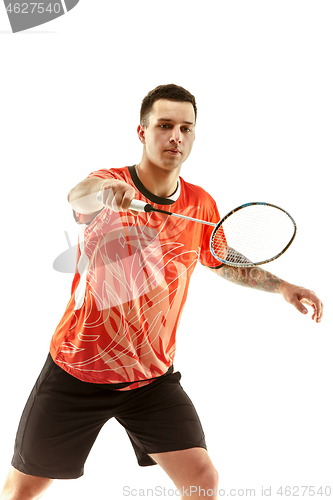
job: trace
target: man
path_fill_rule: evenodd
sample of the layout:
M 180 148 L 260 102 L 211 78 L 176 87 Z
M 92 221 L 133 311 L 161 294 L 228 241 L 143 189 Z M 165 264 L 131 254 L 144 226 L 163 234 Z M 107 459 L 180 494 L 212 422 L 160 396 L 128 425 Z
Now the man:
M 203 431 L 195 409 L 179 383 L 180 374 L 173 371 L 176 332 L 184 304 L 191 275 L 198 260 L 215 273 L 238 284 L 281 294 L 302 313 L 307 313 L 304 303 L 312 307 L 314 321 L 321 322 L 323 305 L 314 292 L 291 284 L 257 268 L 253 269 L 255 280 L 249 280 L 245 268 L 233 273 L 214 258 L 209 251 L 211 227 L 161 214 L 129 211 L 130 202 L 135 198 L 151 203 L 158 207 L 213 222 L 220 220 L 215 201 L 201 188 L 187 183 L 179 176 L 181 167 L 189 155 L 195 138 L 196 106 L 194 97 L 186 90 L 175 85 L 158 86 L 146 96 L 142 103 L 140 121 L 137 132 L 143 147 L 142 160 L 137 166 L 95 171 L 70 191 L 68 197 L 81 234 L 80 248 L 70 301 L 52 339 L 49 356 L 24 410 L 18 430 L 12 465 L 0 500 L 32 500 L 43 494 L 54 478 L 76 478 L 83 474 L 84 463 L 102 425 L 113 416 L 126 428 L 140 466 L 160 464 L 186 498 L 191 490 L 191 499 L 200 499 L 205 491 L 210 498 L 216 498 L 218 476 L 207 452 Z

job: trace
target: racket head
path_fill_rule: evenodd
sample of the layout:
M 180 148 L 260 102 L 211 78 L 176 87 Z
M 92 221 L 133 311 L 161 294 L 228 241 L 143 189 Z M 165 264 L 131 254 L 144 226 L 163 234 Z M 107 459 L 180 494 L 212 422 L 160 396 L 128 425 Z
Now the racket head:
M 250 202 L 237 207 L 224 216 L 216 226 L 211 236 L 210 243 L 210 249 L 215 258 L 225 264 L 234 267 L 252 267 L 273 261 L 282 255 L 289 247 L 296 236 L 297 226 L 290 214 L 280 207 L 269 203 L 261 202 Z

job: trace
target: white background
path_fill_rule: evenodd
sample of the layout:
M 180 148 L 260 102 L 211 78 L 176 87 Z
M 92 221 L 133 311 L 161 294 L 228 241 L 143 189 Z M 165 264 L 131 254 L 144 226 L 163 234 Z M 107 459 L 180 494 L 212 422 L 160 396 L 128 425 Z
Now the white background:
M 215 197 L 222 215 L 242 202 L 266 200 L 288 209 L 298 224 L 298 234 L 288 253 L 264 268 L 284 279 L 314 290 L 326 305 L 326 316 L 320 325 L 301 315 L 280 296 L 246 289 L 226 282 L 198 265 L 194 275 L 179 332 L 175 367 L 183 373 L 182 384 L 194 402 L 205 429 L 210 455 L 220 474 L 220 488 L 256 488 L 259 497 L 262 486 L 274 488 L 297 485 L 332 486 L 332 448 L 332 252 L 332 121 L 333 111 L 332 28 L 333 6 L 331 1 L 184 1 L 171 2 L 139 1 L 82 0 L 71 12 L 45 25 L 13 35 L 5 11 L 0 5 L 1 87 L 1 283 L 1 395 L 0 478 L 2 482 L 9 467 L 16 430 L 23 407 L 47 354 L 50 340 L 69 298 L 72 275 L 57 273 L 52 266 L 54 259 L 67 248 L 65 230 L 75 245 L 77 231 L 66 197 L 69 190 L 93 170 L 134 164 L 141 159 L 141 147 L 136 135 L 141 101 L 148 91 L 161 83 L 175 83 L 186 87 L 197 97 L 198 117 L 195 146 L 180 174 L 188 181 L 202 186 Z M 87 461 L 85 476 L 77 481 L 56 481 L 44 499 L 122 499 L 124 485 L 134 489 L 174 486 L 159 467 L 139 468 L 124 430 L 115 422 L 109 422 L 103 429 Z

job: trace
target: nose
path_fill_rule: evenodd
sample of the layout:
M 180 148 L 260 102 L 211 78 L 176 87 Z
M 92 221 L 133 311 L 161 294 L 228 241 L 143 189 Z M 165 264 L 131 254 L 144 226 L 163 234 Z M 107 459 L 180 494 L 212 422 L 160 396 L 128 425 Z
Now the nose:
M 172 142 L 176 142 L 177 144 L 181 143 L 181 133 L 180 128 L 176 127 L 173 127 L 172 129 L 172 133 L 170 138 L 169 140 L 172 144 Z

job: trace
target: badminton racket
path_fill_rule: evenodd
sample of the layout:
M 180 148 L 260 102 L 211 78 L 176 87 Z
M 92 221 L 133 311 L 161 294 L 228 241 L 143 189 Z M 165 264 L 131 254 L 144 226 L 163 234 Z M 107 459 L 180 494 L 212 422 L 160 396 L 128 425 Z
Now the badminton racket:
M 217 224 L 162 210 L 140 200 L 133 199 L 129 208 L 138 211 L 161 213 L 208 225 L 214 227 L 210 240 L 210 251 L 217 260 L 227 265 L 235 267 L 252 267 L 273 261 L 282 255 L 290 246 L 296 235 L 296 223 L 289 213 L 277 206 L 269 203 L 259 202 L 246 203 L 232 210 L 220 220 Z

